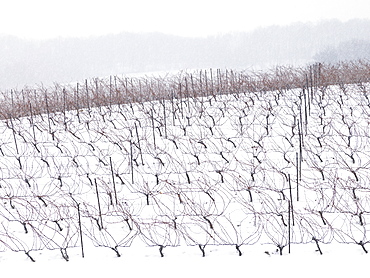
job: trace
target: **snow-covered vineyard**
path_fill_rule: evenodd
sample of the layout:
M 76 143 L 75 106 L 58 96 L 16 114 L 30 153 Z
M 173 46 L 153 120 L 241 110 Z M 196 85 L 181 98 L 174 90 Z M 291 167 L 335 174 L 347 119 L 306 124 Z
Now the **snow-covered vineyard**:
M 119 257 L 122 249 L 138 241 L 148 246 L 158 246 L 159 255 L 164 255 L 166 246 L 198 246 L 200 255 L 207 256 L 207 247 L 213 245 L 229 245 L 241 256 L 244 246 L 259 243 L 271 243 L 282 253 L 289 252 L 291 244 L 312 244 L 312 250 L 320 250 L 322 244 L 337 242 L 349 243 L 366 252 L 368 248 L 370 217 L 370 98 L 370 84 L 360 83 L 350 85 L 346 84 L 298 88 L 236 92 L 186 98 L 177 95 L 167 99 L 121 104 L 112 104 L 102 107 L 86 107 L 74 110 L 4 119 L 0 125 L 0 196 L 2 204 L 0 211 L 0 251 L 22 251 L 33 261 L 33 251 L 47 249 L 60 250 L 62 257 L 68 261 L 70 248 L 80 248 L 83 255 L 84 244 L 88 241 L 96 246 L 110 248 Z

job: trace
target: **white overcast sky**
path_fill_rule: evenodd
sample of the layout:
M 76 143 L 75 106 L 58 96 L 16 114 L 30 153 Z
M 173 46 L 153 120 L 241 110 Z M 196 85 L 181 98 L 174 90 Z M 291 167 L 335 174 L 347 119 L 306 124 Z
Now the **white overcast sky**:
M 159 32 L 184 36 L 205 36 L 237 31 L 249 31 L 261 26 L 276 25 L 284 25 L 294 22 L 315 22 L 322 20 L 335 18 L 345 21 L 355 18 L 370 18 L 370 0 L 256 0 L 252 1 L 244 0 L 120 0 L 0 0 L 0 34 L 9 34 L 26 38 L 43 39 L 57 37 L 73 37 L 99 35 L 126 31 L 133 32 Z

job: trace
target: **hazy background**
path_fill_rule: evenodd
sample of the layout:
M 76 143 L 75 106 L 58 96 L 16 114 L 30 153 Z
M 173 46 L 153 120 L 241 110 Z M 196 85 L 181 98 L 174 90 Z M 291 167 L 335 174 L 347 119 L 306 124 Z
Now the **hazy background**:
M 345 59 L 370 58 L 370 0 L 334 1 L 263 0 L 255 1 L 230 0 L 226 1 L 196 0 L 179 1 L 171 0 L 141 0 L 129 1 L 107 0 L 33 0 L 13 0 L 0 2 L 0 89 L 21 88 L 26 85 L 44 84 L 48 85 L 54 82 L 72 82 L 94 77 L 142 72 L 165 71 L 200 68 L 259 69 L 281 64 L 286 65 L 299 65 L 317 61 L 333 62 Z

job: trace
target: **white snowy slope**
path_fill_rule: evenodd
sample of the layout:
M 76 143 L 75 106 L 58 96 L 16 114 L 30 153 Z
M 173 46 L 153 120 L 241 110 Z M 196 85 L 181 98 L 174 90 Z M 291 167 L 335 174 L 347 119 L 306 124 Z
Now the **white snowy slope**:
M 53 277 L 102 275 L 152 277 L 229 277 L 236 276 L 319 277 L 328 275 L 341 277 L 366 274 L 370 205 L 369 169 L 370 157 L 370 119 L 369 84 L 340 87 L 331 86 L 306 92 L 299 89 L 209 96 L 185 99 L 175 98 L 167 100 L 111 106 L 7 120 L 0 122 L 0 223 L 0 259 L 2 275 L 20 277 Z

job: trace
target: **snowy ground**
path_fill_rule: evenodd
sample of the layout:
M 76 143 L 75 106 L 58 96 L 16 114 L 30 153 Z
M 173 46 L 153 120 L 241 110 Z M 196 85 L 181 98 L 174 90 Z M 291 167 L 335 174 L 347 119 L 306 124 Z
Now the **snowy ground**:
M 240 258 L 232 247 L 219 246 L 209 247 L 207 257 L 202 257 L 197 247 L 169 247 L 165 249 L 165 257 L 160 257 L 157 248 L 151 247 L 132 247 L 122 250 L 122 257 L 118 258 L 109 250 L 98 250 L 94 248 L 87 250 L 85 258 L 81 258 L 81 254 L 77 249 L 71 252 L 71 259 L 68 263 L 60 257 L 59 251 L 44 251 L 35 253 L 36 263 L 31 262 L 24 254 L 16 253 L 2 253 L 0 257 L 2 277 L 75 277 L 83 275 L 83 277 L 206 277 L 320 277 L 328 276 L 333 277 L 363 277 L 367 274 L 368 256 L 359 247 L 351 245 L 330 244 L 323 247 L 323 255 L 318 254 L 313 245 L 306 245 L 292 246 L 291 254 L 278 255 L 274 253 L 274 246 L 264 246 L 256 245 L 243 248 L 243 254 Z M 272 252 L 267 256 L 266 251 Z

